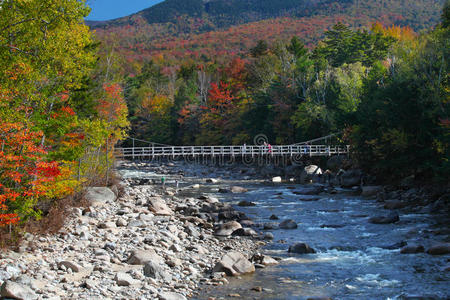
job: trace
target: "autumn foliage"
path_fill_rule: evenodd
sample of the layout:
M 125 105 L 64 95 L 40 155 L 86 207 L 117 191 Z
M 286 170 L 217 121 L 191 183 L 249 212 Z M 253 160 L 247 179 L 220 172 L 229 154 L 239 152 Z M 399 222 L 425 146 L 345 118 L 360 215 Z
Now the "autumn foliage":
M 22 224 L 31 219 L 38 219 L 41 214 L 40 207 L 53 203 L 78 191 L 93 178 L 103 177 L 106 168 L 99 168 L 100 155 L 111 155 L 111 147 L 117 140 L 123 138 L 128 125 L 127 109 L 119 83 L 112 77 L 105 78 L 106 71 L 97 66 L 103 60 L 97 59 L 96 48 L 90 30 L 82 21 L 89 11 L 84 1 L 72 0 L 49 0 L 43 5 L 41 0 L 23 1 L 2 1 L 0 9 L 0 90 L 0 226 Z M 97 153 L 96 159 L 91 159 L 93 153 Z M 108 141 L 111 146 L 107 148 Z
M 4 123 L 0 125 L 0 143 L 1 147 L 0 156 L 0 164 L 1 168 L 0 177 L 0 219 L 0 225 L 4 225 L 17 223 L 22 218 L 29 215 L 37 201 L 41 196 L 45 196 L 44 190 L 44 186 L 53 181 L 60 175 L 60 171 L 58 163 L 54 161 L 50 162 L 45 162 L 45 156 L 48 152 L 39 144 L 42 137 L 42 132 L 38 132 L 27 129 L 22 123 Z

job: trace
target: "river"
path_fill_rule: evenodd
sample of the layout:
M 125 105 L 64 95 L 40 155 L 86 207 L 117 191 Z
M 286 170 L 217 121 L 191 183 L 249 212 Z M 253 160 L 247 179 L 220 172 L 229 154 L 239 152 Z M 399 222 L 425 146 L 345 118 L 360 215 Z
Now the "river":
M 281 221 L 285 219 L 293 219 L 298 225 L 297 229 L 285 230 L 281 229 L 265 230 L 273 233 L 275 239 L 262 248 L 262 253 L 282 258 L 280 265 L 257 270 L 255 274 L 238 278 L 229 278 L 230 283 L 221 287 L 205 287 L 201 300 L 210 297 L 229 299 L 229 294 L 239 294 L 238 299 L 306 299 L 313 296 L 325 296 L 337 299 L 450 299 L 450 273 L 442 270 L 450 260 L 450 255 L 434 256 L 425 253 L 411 254 L 400 254 L 400 247 L 390 247 L 403 241 L 409 244 L 420 244 L 426 248 L 437 242 L 449 242 L 449 215 L 429 215 L 423 210 L 410 211 L 406 210 L 399 210 L 400 221 L 394 224 L 379 225 L 369 223 L 368 218 L 372 216 L 385 215 L 389 212 L 373 199 L 365 199 L 354 195 L 352 190 L 339 190 L 337 194 L 320 194 L 317 201 L 302 201 L 299 194 L 307 186 L 298 184 L 286 183 L 275 184 L 260 180 L 253 180 L 231 171 L 201 166 L 190 166 L 181 179 L 178 175 L 166 175 L 168 185 L 173 184 L 176 179 L 180 181 L 182 196 L 197 196 L 201 194 L 213 195 L 221 200 L 236 205 L 242 200 L 251 201 L 257 205 L 250 207 L 237 207 L 261 227 L 256 230 L 262 230 L 262 224 Z M 305 242 L 315 249 L 318 253 L 305 255 L 289 254 L 286 250 L 295 242 Z M 142 170 L 122 172 L 130 177 L 141 177 L 158 180 L 162 175 Z M 218 187 L 228 187 L 235 185 L 245 187 L 250 191 L 240 194 L 218 193 Z M 219 182 L 214 184 L 206 184 L 204 179 L 209 177 L 219 178 Z M 432 298 L 407 298 L 407 295 L 428 296 Z M 251 287 L 262 286 L 263 292 L 252 291 Z M 197 183 L 201 184 L 200 189 L 186 188 Z M 279 216 L 279 220 L 270 220 L 271 215 Z

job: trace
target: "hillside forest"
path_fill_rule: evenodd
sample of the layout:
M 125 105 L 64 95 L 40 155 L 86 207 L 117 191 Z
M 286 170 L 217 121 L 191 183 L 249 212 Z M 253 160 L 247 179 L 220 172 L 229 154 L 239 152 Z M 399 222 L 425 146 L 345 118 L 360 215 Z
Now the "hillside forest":
M 167 51 L 182 51 L 177 55 L 161 54 L 135 57 L 124 51 L 118 36 L 92 32 L 82 19 L 90 12 L 84 3 L 78 0 L 24 1 L 7 1 L 2 2 L 0 12 L 0 225 L 24 224 L 41 216 L 44 207 L 51 206 L 81 190 L 83 186 L 108 184 L 108 172 L 112 166 L 114 145 L 127 136 L 155 142 L 174 145 L 251 144 L 255 135 L 262 133 L 268 136 L 270 144 L 289 144 L 338 132 L 343 132 L 343 142 L 351 144 L 352 154 L 363 169 L 381 180 L 398 181 L 413 174 L 417 180 L 448 181 L 450 172 L 449 67 L 450 1 L 445 2 L 439 23 L 419 32 L 410 27 L 376 22 L 362 26 L 330 16 L 327 20 L 334 25 L 320 27 L 323 31 L 310 40 L 294 35 L 287 38 L 265 39 L 263 35 L 250 35 L 241 39 L 239 51 L 210 52 L 218 55 L 191 55 L 189 48 L 168 47 Z M 217 33 L 202 33 L 206 44 L 209 36 L 215 37 Z M 290 23 L 287 18 L 259 22 L 283 22 Z M 222 44 L 214 41 L 212 49 L 219 49 Z

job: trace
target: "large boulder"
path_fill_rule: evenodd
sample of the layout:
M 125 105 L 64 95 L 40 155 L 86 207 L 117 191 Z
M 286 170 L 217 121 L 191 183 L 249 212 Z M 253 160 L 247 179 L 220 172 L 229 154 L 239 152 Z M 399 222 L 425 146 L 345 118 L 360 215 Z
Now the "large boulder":
M 291 245 L 288 250 L 289 253 L 303 254 L 307 254 L 316 253 L 316 251 L 307 244 L 305 243 L 296 243 L 292 245 Z
M 161 264 L 155 262 L 149 261 L 145 263 L 143 270 L 143 272 L 146 277 L 150 277 L 156 279 L 161 279 L 167 281 L 171 280 L 171 275 L 166 272 L 166 271 Z
M 236 221 L 232 221 L 219 225 L 217 229 L 215 230 L 214 235 L 219 236 L 229 236 L 235 231 L 242 228 L 241 224 Z
M 5 281 L 1 287 L 1 291 L 0 291 L 2 299 L 20 299 L 27 300 L 38 299 L 38 297 L 34 291 L 30 288 L 27 286 L 16 283 L 12 281 Z
M 122 272 L 118 272 L 115 277 L 114 279 L 116 282 L 118 286 L 128 286 L 137 284 L 140 282 L 137 280 L 133 279 L 131 275 L 127 273 Z
M 424 251 L 424 247 L 421 245 L 408 245 L 401 248 L 400 253 L 403 254 L 408 254 L 423 253 Z
M 229 276 L 236 276 L 241 274 L 254 273 L 255 269 L 254 265 L 242 254 L 236 251 L 230 251 L 222 257 L 220 261 L 213 267 L 213 272 L 225 272 Z
M 294 220 L 290 219 L 288 219 L 283 221 L 279 224 L 279 228 L 284 229 L 295 229 L 299 226 L 297 224 Z
M 239 186 L 235 186 L 231 187 L 231 192 L 234 193 L 244 193 L 248 191 L 247 189 Z
M 373 197 L 377 196 L 377 194 L 383 190 L 382 186 L 363 186 L 362 189 L 361 196 L 366 197 Z
M 84 196 L 84 198 L 88 201 L 91 206 L 99 206 L 104 205 L 104 204 L 113 202 L 116 200 L 116 196 L 112 190 L 106 187 L 88 187 Z
M 399 217 L 398 213 L 394 212 L 393 212 L 386 216 L 378 216 L 369 218 L 369 223 L 376 224 L 389 224 L 397 222 L 400 220 Z
M 349 188 L 355 186 L 359 186 L 361 182 L 362 175 L 362 171 L 358 169 L 353 169 L 351 170 L 345 171 L 341 171 L 337 174 L 340 185 L 345 188 Z
M 450 243 L 443 243 L 441 244 L 437 244 L 431 247 L 427 250 L 427 253 L 433 255 L 441 255 L 450 254 Z
M 168 207 L 163 199 L 156 197 L 151 197 L 148 202 L 149 206 L 149 209 L 157 215 L 160 215 L 169 216 L 174 214 L 172 210 Z
M 323 172 L 321 168 L 316 165 L 307 165 L 309 166 L 305 166 L 300 176 L 300 182 L 302 183 L 309 182 L 317 177 L 317 176 L 322 174 Z
M 238 205 L 239 206 L 243 207 L 256 206 L 256 204 L 252 202 L 245 200 L 243 200 L 239 202 Z
M 282 178 L 279 176 L 275 177 L 273 177 L 272 180 L 273 183 L 281 183 L 282 182 Z
M 323 192 L 324 190 L 324 186 L 320 185 L 315 185 L 313 186 L 303 187 L 297 190 L 293 191 L 293 194 L 300 195 L 317 195 Z
M 144 265 L 146 262 L 150 261 L 154 262 L 161 263 L 164 261 L 162 257 L 157 254 L 153 249 L 149 249 L 151 250 L 134 250 L 131 254 L 127 260 L 128 264 L 135 265 Z

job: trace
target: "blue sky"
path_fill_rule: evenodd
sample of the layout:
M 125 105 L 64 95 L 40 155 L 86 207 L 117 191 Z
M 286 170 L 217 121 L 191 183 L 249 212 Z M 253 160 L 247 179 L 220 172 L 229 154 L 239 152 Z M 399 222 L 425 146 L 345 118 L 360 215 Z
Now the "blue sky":
M 153 5 L 163 1 L 164 0 L 87 0 L 88 7 L 91 7 L 91 11 L 90 15 L 85 19 L 89 20 L 107 20 L 129 15 L 149 7 Z

